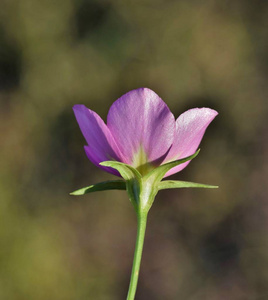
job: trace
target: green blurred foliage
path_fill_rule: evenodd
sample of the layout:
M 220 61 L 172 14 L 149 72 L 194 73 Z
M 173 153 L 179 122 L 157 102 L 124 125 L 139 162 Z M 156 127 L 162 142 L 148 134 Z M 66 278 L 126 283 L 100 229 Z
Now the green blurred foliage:
M 0 175 L 1 198 L 0 205 L 0 299 L 11 300 L 38 299 L 89 299 L 100 300 L 124 299 L 127 291 L 135 240 L 136 226 L 134 211 L 124 192 L 115 191 L 92 194 L 81 198 L 71 198 L 68 193 L 80 187 L 111 178 L 88 161 L 83 151 L 84 141 L 72 112 L 72 105 L 82 103 L 99 113 L 104 119 L 112 102 L 129 90 L 144 86 L 151 88 L 161 96 L 177 116 L 188 108 L 208 106 L 219 111 L 219 115 L 209 128 L 201 145 L 201 154 L 183 171 L 172 178 L 220 185 L 220 190 L 176 190 L 160 192 L 150 212 L 137 299 L 183 299 L 187 300 L 264 299 L 268 296 L 268 207 L 267 203 L 268 147 L 267 129 L 268 63 L 268 5 L 266 1 L 230 1 L 208 0 L 202 1 L 146 0 L 140 1 L 94 0 L 1 0 L 0 5 L 0 109 L 1 127 L 0 152 L 1 156 Z

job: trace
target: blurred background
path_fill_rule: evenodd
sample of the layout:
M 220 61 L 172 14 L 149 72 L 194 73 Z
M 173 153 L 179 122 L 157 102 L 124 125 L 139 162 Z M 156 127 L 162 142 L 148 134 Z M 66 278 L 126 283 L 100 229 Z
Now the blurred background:
M 160 191 L 150 213 L 136 300 L 227 300 L 268 300 L 268 204 L 267 200 L 268 150 L 267 120 L 268 116 L 268 2 L 259 0 L 222 1 L 218 0 L 191 1 L 153 0 L 132 1 L 112 0 L 0 0 L 0 151 L 1 155 L 0 176 L 1 199 L 0 204 L 0 299 L 9 300 L 70 300 L 117 300 L 126 298 L 132 262 L 136 233 L 136 222 L 134 210 L 124 191 L 110 191 L 78 197 L 69 197 L 69 192 L 90 184 L 115 178 L 96 167 L 87 159 L 83 149 L 85 142 L 72 112 L 73 104 L 85 104 L 105 119 L 110 105 L 123 94 L 138 87 L 150 87 L 166 102 L 176 117 L 188 108 L 208 106 L 219 111 L 219 115 L 209 127 L 201 144 L 201 153 L 186 169 L 170 178 L 219 185 L 219 190 L 188 189 Z

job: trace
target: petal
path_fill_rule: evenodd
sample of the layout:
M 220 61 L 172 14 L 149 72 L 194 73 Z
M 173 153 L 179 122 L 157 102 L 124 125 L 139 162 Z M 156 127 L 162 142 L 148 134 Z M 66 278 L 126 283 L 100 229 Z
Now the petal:
M 108 167 L 101 166 L 99 163 L 105 161 L 107 161 L 107 159 L 103 160 L 101 156 L 97 154 L 100 154 L 92 149 L 90 146 L 84 146 L 85 151 L 88 158 L 88 159 L 98 167 L 104 170 L 105 171 L 117 176 L 121 177 L 120 173 L 116 170 L 112 168 Z
M 164 162 L 175 160 L 189 156 L 193 154 L 197 149 L 208 126 L 218 113 L 214 110 L 209 108 L 195 108 L 187 111 L 180 115 L 176 121 L 176 130 L 173 144 Z M 177 166 L 166 173 L 165 177 L 169 176 L 180 171 L 186 167 L 190 162 L 190 161 Z
M 100 162 L 104 161 L 111 160 L 121 161 L 121 154 L 118 148 L 110 131 L 99 115 L 85 107 L 84 105 L 75 105 L 73 108 L 77 121 L 82 132 L 89 146 L 87 148 L 86 152 L 89 158 L 92 162 L 98 166 Z
M 173 115 L 167 106 L 157 94 L 148 88 L 141 88 L 127 93 L 114 102 L 109 111 L 107 119 L 107 125 L 116 141 L 119 148 L 125 158 L 125 163 L 132 164 L 135 158 L 135 154 L 145 152 L 147 162 L 155 162 L 165 155 L 171 146 L 173 142 L 175 127 L 175 120 Z

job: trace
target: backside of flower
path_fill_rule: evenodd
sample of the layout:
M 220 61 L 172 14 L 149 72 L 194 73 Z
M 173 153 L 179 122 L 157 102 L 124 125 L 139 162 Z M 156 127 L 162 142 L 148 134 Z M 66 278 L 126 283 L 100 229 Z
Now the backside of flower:
M 183 170 L 199 153 L 198 147 L 208 126 L 218 114 L 215 110 L 208 108 L 193 108 L 183 113 L 176 119 L 162 99 L 153 91 L 147 88 L 140 88 L 126 93 L 113 103 L 109 110 L 106 124 L 97 113 L 80 104 L 73 106 L 74 113 L 82 133 L 87 143 L 84 147 L 88 159 L 99 168 L 116 176 L 115 180 L 101 182 L 78 190 L 70 194 L 76 196 L 98 191 L 117 189 L 126 190 L 129 198 L 135 210 L 137 218 L 137 233 L 135 250 L 127 300 L 135 299 L 145 235 L 148 213 L 158 192 L 164 189 L 185 188 L 218 188 L 216 186 L 198 183 L 164 179 L 167 177 Z

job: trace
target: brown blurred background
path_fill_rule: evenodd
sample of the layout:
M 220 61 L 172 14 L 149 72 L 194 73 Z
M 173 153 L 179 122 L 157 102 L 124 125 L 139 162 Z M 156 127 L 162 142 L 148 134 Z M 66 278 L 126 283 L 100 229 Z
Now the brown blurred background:
M 267 105 L 268 87 L 268 1 L 232 1 L 208 0 L 200 1 L 148 0 L 136 1 L 108 0 L 104 1 L 76 0 L 0 0 L 0 151 L 1 155 L 0 176 L 0 299 L 9 300 L 89 300 L 118 300 L 126 298 L 134 249 L 136 230 L 135 213 L 124 191 L 103 192 L 80 197 L 70 197 L 68 193 L 83 186 L 113 178 L 88 161 L 83 149 L 85 143 L 72 112 L 72 105 L 82 103 L 96 111 L 105 119 L 110 105 L 125 92 L 140 87 L 149 87 L 159 94 L 177 116 L 188 108 L 208 106 L 219 111 L 219 115 L 209 127 L 201 144 L 201 153 L 186 169 L 170 178 L 220 185 L 219 190 L 173 190 L 159 192 L 150 214 L 136 300 L 245 300 L 268 300 L 268 204 L 266 199 L 268 167 Z

